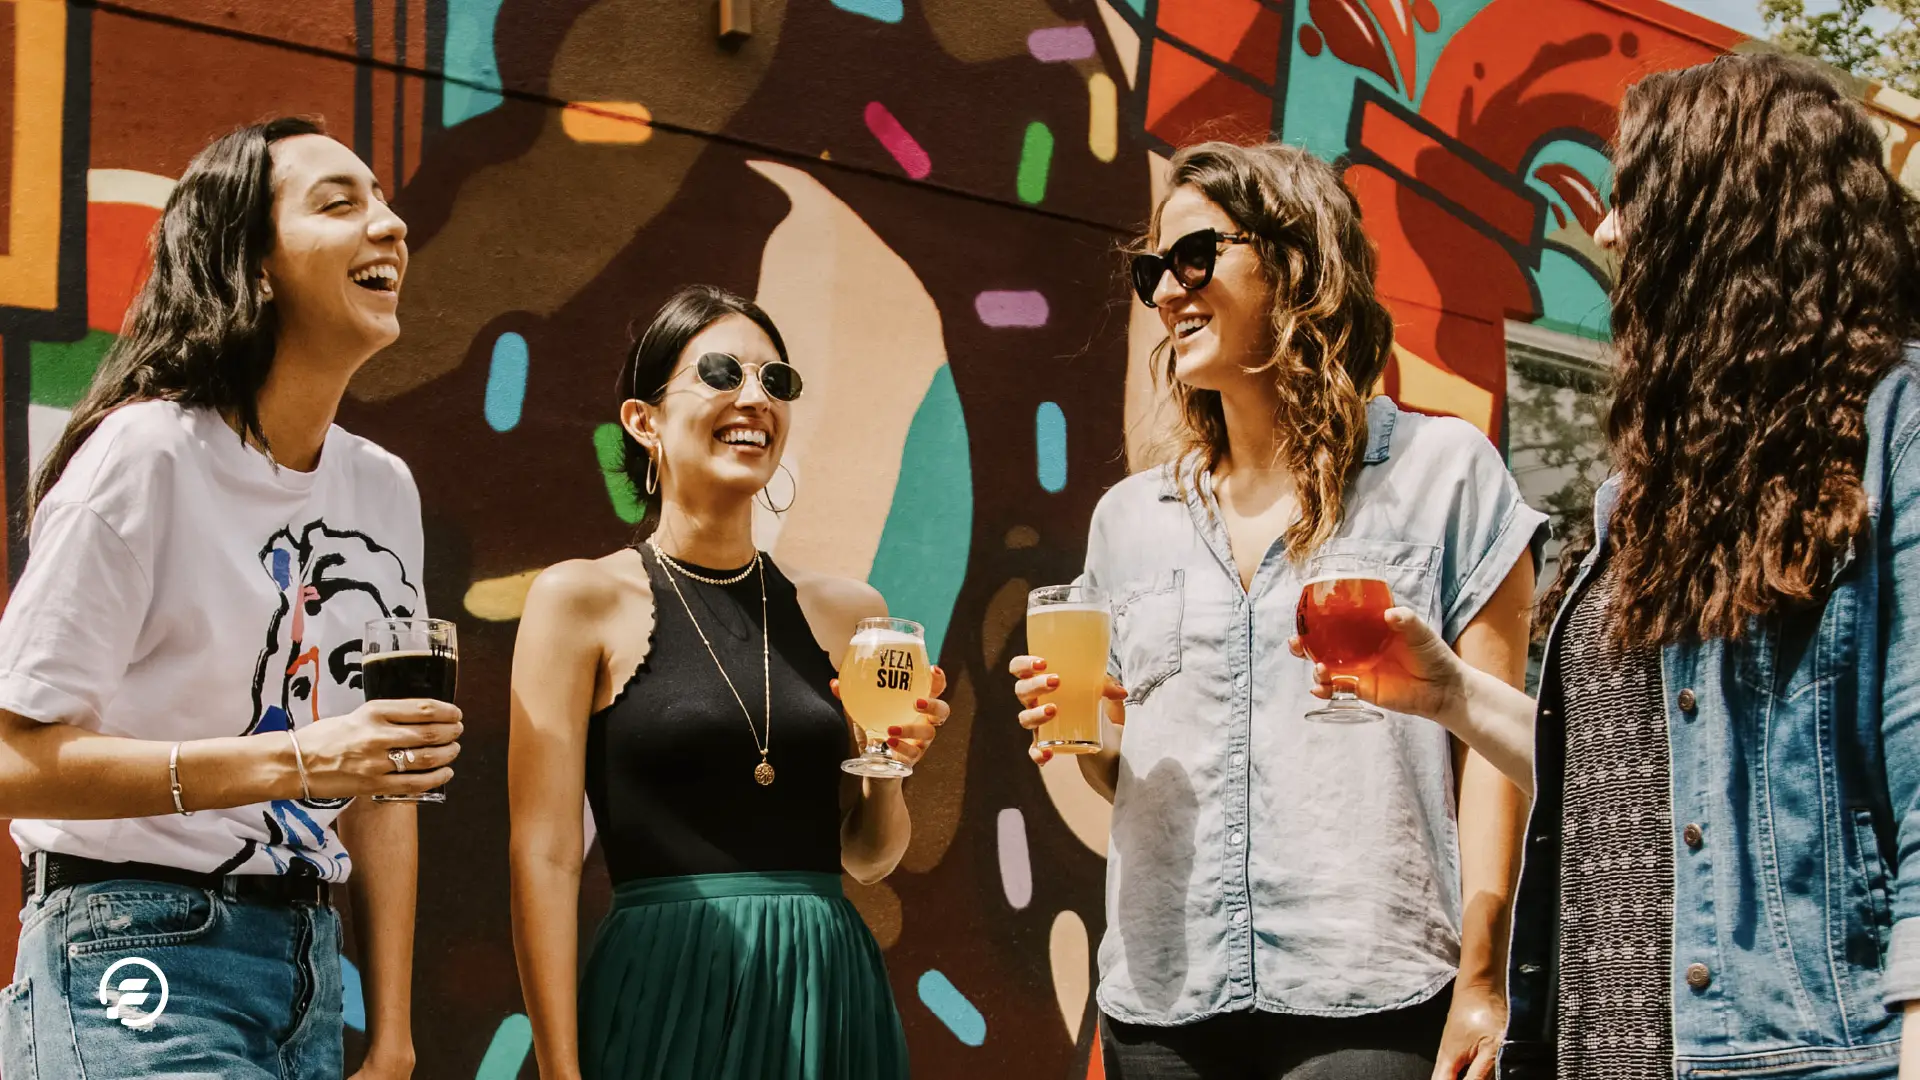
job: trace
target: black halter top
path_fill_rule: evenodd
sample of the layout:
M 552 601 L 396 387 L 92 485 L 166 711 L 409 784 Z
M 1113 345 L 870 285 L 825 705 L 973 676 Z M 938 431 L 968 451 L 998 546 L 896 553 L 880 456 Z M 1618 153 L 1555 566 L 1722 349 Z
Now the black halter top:
M 766 733 L 760 574 L 749 573 L 737 583 L 717 587 L 678 573 L 641 545 L 653 593 L 655 620 L 651 651 L 613 701 L 589 720 L 586 789 L 612 882 L 693 874 L 794 870 L 839 873 L 840 763 L 855 751 L 850 729 L 828 683 L 836 674 L 803 615 L 794 586 L 764 554 L 768 665 L 771 675 L 771 735 Z M 754 777 L 760 758 L 753 731 L 763 732 L 776 778 L 764 787 Z M 729 578 L 740 572 L 681 564 L 702 577 Z M 739 702 L 714 664 L 716 655 L 739 694 Z

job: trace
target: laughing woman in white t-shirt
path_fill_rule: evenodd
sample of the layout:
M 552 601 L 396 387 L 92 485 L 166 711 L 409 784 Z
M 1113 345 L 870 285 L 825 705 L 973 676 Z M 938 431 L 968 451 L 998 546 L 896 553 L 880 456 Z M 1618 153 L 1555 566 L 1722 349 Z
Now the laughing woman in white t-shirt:
M 406 231 L 365 164 L 309 121 L 283 119 L 240 129 L 215 141 L 193 161 L 171 195 L 154 238 L 153 268 L 91 387 L 34 480 L 30 558 L 0 622 L 0 809 L 27 861 L 27 897 L 14 982 L 0 992 L 0 1075 L 14 1077 L 338 1078 L 343 1072 L 340 932 L 329 891 L 349 878 L 364 956 L 370 1046 L 358 1077 L 407 1077 L 413 1069 L 409 1006 L 417 853 L 413 804 L 354 797 L 424 791 L 449 779 L 461 718 L 451 705 L 421 701 L 364 703 L 358 680 L 361 628 L 369 617 L 424 615 L 419 494 L 402 461 L 331 424 L 350 376 L 398 334 L 397 297 L 407 264 Z

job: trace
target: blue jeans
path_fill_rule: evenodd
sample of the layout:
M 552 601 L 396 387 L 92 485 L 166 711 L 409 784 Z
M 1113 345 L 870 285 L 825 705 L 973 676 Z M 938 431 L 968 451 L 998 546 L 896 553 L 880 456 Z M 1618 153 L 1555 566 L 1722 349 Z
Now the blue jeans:
M 331 906 L 241 901 L 229 885 L 217 890 L 145 881 L 117 881 L 54 889 L 25 907 L 14 982 L 0 991 L 0 1075 L 7 1080 L 117 1080 L 137 1077 L 182 1080 L 338 1080 L 343 1072 L 342 992 L 338 917 Z

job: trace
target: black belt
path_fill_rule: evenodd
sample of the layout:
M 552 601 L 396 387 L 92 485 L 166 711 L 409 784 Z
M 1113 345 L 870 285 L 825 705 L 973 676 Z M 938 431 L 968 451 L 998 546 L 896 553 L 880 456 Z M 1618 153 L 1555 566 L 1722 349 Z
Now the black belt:
M 231 895 L 238 899 L 280 904 L 307 903 L 326 905 L 331 903 L 330 884 L 310 876 L 247 874 L 226 876 L 155 864 L 132 862 L 106 862 L 67 854 L 35 852 L 24 869 L 23 893 L 29 900 L 62 887 L 117 881 L 151 881 L 181 885 L 216 892 L 231 890 Z

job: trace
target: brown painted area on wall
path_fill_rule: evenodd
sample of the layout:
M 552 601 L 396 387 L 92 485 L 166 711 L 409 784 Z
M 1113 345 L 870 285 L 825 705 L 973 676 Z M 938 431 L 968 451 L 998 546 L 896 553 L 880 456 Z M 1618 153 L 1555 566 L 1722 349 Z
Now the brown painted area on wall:
M 13 141 L 14 131 L 15 98 L 19 92 L 16 82 L 16 25 L 14 4 L 0 5 L 0 254 L 8 251 L 8 237 L 12 212 Z
M 236 126 L 276 114 L 318 114 L 343 141 L 352 143 L 355 65 L 274 46 L 216 36 L 99 10 L 93 16 L 91 167 L 141 170 L 177 179 L 191 159 L 210 139 Z M 156 122 L 155 109 L 165 110 L 166 122 Z

